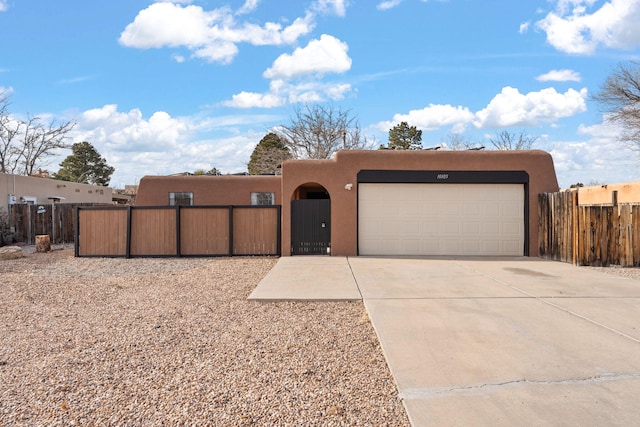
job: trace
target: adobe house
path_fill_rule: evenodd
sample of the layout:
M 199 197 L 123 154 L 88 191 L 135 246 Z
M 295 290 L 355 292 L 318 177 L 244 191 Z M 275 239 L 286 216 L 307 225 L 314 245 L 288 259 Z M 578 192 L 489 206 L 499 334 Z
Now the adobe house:
M 640 182 L 627 182 L 629 183 L 606 184 L 591 186 L 577 188 L 578 194 L 578 204 L 581 206 L 587 206 L 602 205 L 607 206 L 618 204 L 640 204 Z
M 16 204 L 50 204 L 55 202 L 68 203 L 85 203 L 108 204 L 112 203 L 112 188 L 52 179 L 45 177 L 15 175 L 0 173 L 0 209 L 4 208 L 7 212 L 10 206 Z
M 156 206 L 180 204 L 202 205 L 282 204 L 282 255 L 327 254 L 344 256 L 365 255 L 430 256 L 453 255 L 488 256 L 538 256 L 538 193 L 559 191 L 552 158 L 548 153 L 539 150 L 523 151 L 423 151 L 356 150 L 339 152 L 330 160 L 290 160 L 283 163 L 281 176 L 146 176 L 140 182 L 136 206 Z

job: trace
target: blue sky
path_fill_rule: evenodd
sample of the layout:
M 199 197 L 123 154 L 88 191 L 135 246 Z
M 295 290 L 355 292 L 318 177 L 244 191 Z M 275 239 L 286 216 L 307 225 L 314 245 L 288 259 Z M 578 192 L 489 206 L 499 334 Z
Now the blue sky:
M 70 142 L 90 141 L 116 170 L 110 183 L 113 188 L 135 183 L 143 176 L 217 167 L 225 173 L 244 172 L 252 150 L 262 137 L 276 126 L 288 123 L 294 107 L 322 101 L 352 112 L 374 147 L 386 142 L 389 128 L 403 120 L 423 130 L 423 147 L 444 146 L 453 133 L 479 145 L 489 146 L 489 138 L 504 130 L 539 137 L 534 147 L 552 153 L 561 188 L 577 182 L 615 183 L 640 180 L 638 153 L 617 142 L 618 129 L 605 123 L 597 104 L 590 99 L 618 63 L 640 58 L 640 0 L 384 0 L 304 0 L 150 1 L 0 0 L 0 91 L 10 95 L 10 111 L 17 117 L 32 115 L 78 122 Z M 50 159 L 48 170 L 55 172 L 68 151 Z

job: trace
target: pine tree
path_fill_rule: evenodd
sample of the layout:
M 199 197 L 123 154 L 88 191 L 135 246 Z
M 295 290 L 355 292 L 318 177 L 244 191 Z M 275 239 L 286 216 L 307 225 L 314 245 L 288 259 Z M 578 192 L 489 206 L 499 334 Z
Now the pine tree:
M 409 126 L 407 122 L 402 122 L 389 130 L 389 141 L 387 149 L 400 150 L 416 150 L 422 148 L 421 142 L 422 140 L 422 131 L 417 129 L 415 126 Z
M 290 151 L 277 134 L 273 133 L 269 133 L 258 143 L 251 156 L 248 165 L 248 171 L 250 175 L 275 174 L 279 174 L 279 167 L 283 161 L 292 158 Z
M 101 156 L 95 148 L 88 142 L 74 143 L 71 148 L 73 153 L 63 160 L 60 164 L 60 169 L 57 173 L 53 175 L 53 178 L 65 181 L 77 182 L 103 186 L 108 186 L 112 175 L 115 169 L 107 164 L 105 158 Z

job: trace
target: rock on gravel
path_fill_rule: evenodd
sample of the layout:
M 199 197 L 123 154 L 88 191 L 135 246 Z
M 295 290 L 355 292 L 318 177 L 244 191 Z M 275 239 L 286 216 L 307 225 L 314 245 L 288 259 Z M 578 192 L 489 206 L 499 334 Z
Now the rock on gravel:
M 24 253 L 23 253 L 22 249 L 16 246 L 5 246 L 0 248 L 0 261 L 7 260 L 15 259 L 24 257 Z
M 0 425 L 31 426 L 89 425 L 94 426 L 176 426 L 311 425 L 336 426 L 407 426 L 409 422 L 362 302 L 284 302 L 270 303 L 249 301 L 245 298 L 275 263 L 274 258 L 155 258 L 133 259 L 75 258 L 69 248 L 0 263 Z

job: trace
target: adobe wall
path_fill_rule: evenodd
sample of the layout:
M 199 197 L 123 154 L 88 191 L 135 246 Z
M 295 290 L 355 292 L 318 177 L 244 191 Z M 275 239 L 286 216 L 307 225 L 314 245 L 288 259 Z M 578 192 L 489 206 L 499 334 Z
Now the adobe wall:
M 251 205 L 251 192 L 275 192 L 275 204 L 282 204 L 281 191 L 281 176 L 236 176 L 232 175 L 218 176 L 204 176 L 145 176 L 140 180 L 136 202 L 136 206 L 164 206 L 169 205 L 169 192 L 193 192 L 193 205 Z
M 331 199 L 331 237 L 332 255 L 353 256 L 357 254 L 357 173 L 361 170 L 422 170 L 445 171 L 526 171 L 529 175 L 529 256 L 538 256 L 538 194 L 542 192 L 554 192 L 559 190 L 552 158 L 548 153 L 539 150 L 525 151 L 408 151 L 369 150 L 365 151 L 340 151 L 330 160 L 291 160 L 283 162 L 282 171 L 282 252 L 284 256 L 291 254 L 291 212 L 290 203 L 296 189 L 301 185 L 308 183 L 318 183 L 327 189 Z M 344 188 L 346 184 L 353 184 L 351 191 Z
M 608 184 L 578 188 L 578 203 L 580 206 L 597 205 L 611 205 L 613 200 L 613 191 L 617 191 L 617 203 L 640 204 L 640 182 L 630 182 L 628 183 Z
M 35 198 L 35 204 L 51 204 L 52 200 L 48 197 L 62 197 L 61 203 L 101 203 L 108 204 L 112 203 L 112 189 L 108 187 L 96 186 L 94 185 L 29 176 L 15 175 L 0 173 L 0 208 L 8 209 L 8 203 L 9 195 L 15 196 L 16 203 L 23 204 L 26 197 L 29 201 Z

